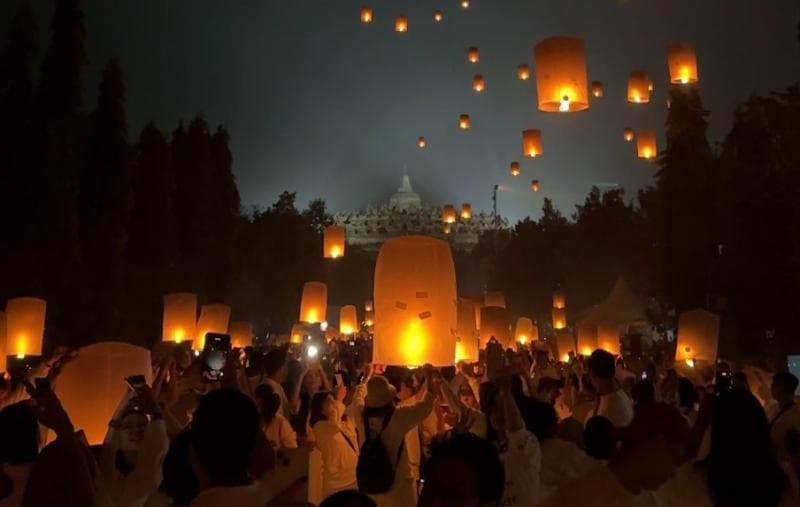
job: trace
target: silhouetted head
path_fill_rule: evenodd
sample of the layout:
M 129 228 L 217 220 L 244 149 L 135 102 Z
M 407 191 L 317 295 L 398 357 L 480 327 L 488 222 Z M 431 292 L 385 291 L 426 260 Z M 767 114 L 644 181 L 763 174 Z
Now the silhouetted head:
M 602 416 L 594 416 L 587 421 L 584 432 L 584 442 L 587 455 L 600 460 L 609 460 L 616 454 L 617 440 L 613 424 L 610 420 Z
M 199 492 L 199 484 L 190 462 L 190 450 L 192 442 L 191 432 L 187 429 L 183 431 L 173 439 L 165 456 L 162 468 L 162 476 L 161 491 L 170 497 L 175 505 L 188 505 Z
M 283 383 L 286 379 L 288 372 L 287 357 L 287 353 L 286 349 L 281 347 L 270 351 L 265 355 L 263 363 L 266 375 L 278 383 Z
M 798 385 L 798 377 L 787 371 L 783 371 L 775 374 L 772 379 L 771 392 L 772 396 L 782 405 L 793 401 Z
M 267 384 L 262 384 L 255 388 L 254 395 L 257 407 L 264 423 L 268 425 L 274 418 L 281 406 L 281 399 L 279 395 L 275 393 L 271 387 Z
M 632 389 L 632 397 L 635 407 L 651 404 L 655 402 L 655 386 L 648 380 L 639 380 L 634 385 Z
M 344 490 L 346 491 L 341 491 L 327 497 L 318 507 L 377 507 L 377 503 L 368 496 L 355 490 Z
M 592 380 L 595 385 L 601 382 L 613 379 L 615 375 L 615 360 L 613 355 L 608 352 L 601 349 L 596 349 L 590 356 L 588 362 L 588 369 Z
M 686 409 L 693 409 L 696 403 L 698 403 L 699 399 L 696 388 L 690 380 L 684 377 L 680 377 L 678 380 L 677 394 L 679 407 Z
M 24 401 L 4 407 L 0 413 L 0 463 L 17 464 L 22 464 L 34 462 L 38 454 L 39 440 L 39 428 L 37 420 L 29 403 Z

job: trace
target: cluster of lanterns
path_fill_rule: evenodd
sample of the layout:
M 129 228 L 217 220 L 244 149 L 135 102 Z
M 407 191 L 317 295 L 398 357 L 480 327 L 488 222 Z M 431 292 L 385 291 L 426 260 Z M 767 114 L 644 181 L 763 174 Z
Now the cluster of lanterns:
M 191 342 L 191 348 L 196 351 L 202 351 L 205 346 L 205 337 L 209 333 L 231 334 L 231 346 L 241 348 L 252 345 L 254 334 L 252 324 L 246 321 L 231 321 L 231 306 L 220 303 L 205 304 L 201 306 L 198 317 L 198 297 L 192 293 L 172 293 L 164 296 L 164 302 L 162 322 L 162 341 L 176 343 Z

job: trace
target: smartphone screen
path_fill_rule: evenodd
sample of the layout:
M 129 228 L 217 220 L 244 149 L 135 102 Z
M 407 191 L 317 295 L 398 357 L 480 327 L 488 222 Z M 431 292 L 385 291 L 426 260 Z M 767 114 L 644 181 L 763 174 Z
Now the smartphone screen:
M 218 380 L 221 376 L 221 370 L 226 366 L 228 355 L 231 350 L 231 338 L 229 334 L 215 333 L 207 333 L 203 353 L 203 362 L 202 362 L 204 377 L 210 380 Z

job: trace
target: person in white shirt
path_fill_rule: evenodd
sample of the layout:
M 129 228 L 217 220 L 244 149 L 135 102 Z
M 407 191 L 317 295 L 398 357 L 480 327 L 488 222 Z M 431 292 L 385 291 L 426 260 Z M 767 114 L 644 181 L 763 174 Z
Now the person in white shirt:
M 771 388 L 772 397 L 777 401 L 776 405 L 772 412 L 768 414 L 770 429 L 770 438 L 778 459 L 794 468 L 800 465 L 800 407 L 795 400 L 795 395 L 798 385 L 798 378 L 792 374 L 784 371 L 776 373 L 773 377 Z
M 277 413 L 286 418 L 292 414 L 291 408 L 282 384 L 285 382 L 288 374 L 288 358 L 286 348 L 277 348 L 268 352 L 264 358 L 264 368 L 266 377 L 261 381 L 270 386 L 273 392 L 279 396 L 281 400 L 281 404 Z
M 626 427 L 631 423 L 634 414 L 632 401 L 620 387 L 615 378 L 615 361 L 613 355 L 599 348 L 590 355 L 588 362 L 588 367 L 591 381 L 597 392 L 597 397 L 594 408 L 587 416 L 587 420 L 594 416 L 602 416 L 607 418 L 617 427 Z
M 323 499 L 337 492 L 350 489 L 357 489 L 356 478 L 356 468 L 358 461 L 358 441 L 352 421 L 344 416 L 345 412 L 345 407 L 342 402 L 346 394 L 346 389 L 342 386 L 337 386 L 336 400 L 329 391 L 320 391 L 312 397 L 310 411 L 310 423 L 313 429 L 316 447 L 320 450 L 322 457 L 322 495 Z
M 272 388 L 267 384 L 262 384 L 256 388 L 254 394 L 255 400 L 263 421 L 262 428 L 267 439 L 273 449 L 277 451 L 283 449 L 295 449 L 298 447 L 297 440 L 297 435 L 287 419 L 278 413 L 281 405 L 281 400 L 279 395 L 273 392 Z

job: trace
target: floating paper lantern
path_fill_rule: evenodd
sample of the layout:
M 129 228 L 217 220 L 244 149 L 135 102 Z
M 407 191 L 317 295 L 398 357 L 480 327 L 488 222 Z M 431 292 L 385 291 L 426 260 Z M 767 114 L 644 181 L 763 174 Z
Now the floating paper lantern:
M 443 205 L 442 217 L 442 221 L 447 224 L 451 224 L 456 222 L 456 214 L 454 206 L 449 204 Z
M 446 236 L 447 235 L 451 234 L 452 230 L 452 228 L 451 224 L 448 223 L 443 226 L 443 232 Z
M 193 343 L 192 348 L 197 351 L 203 350 L 205 343 L 205 338 L 208 333 L 218 333 L 225 334 L 228 332 L 231 309 L 230 306 L 223 304 L 208 304 L 201 307 L 200 315 L 195 327 L 195 337 Z
M 470 7 L 470 3 L 469 0 L 462 0 L 460 3 L 462 9 L 466 10 L 467 9 Z
M 515 342 L 522 344 L 527 344 L 534 340 L 533 323 L 531 319 L 526 317 L 521 317 L 517 319 L 515 329 Z M 538 340 L 538 331 L 536 337 Z
M 519 80 L 525 81 L 530 79 L 530 70 L 529 66 L 525 64 L 522 64 L 517 67 L 517 76 Z
M 462 114 L 459 118 L 459 128 L 463 130 L 465 130 L 469 129 L 471 125 L 470 120 L 470 116 L 466 114 Z
M 511 162 L 510 167 L 510 174 L 515 177 L 520 175 L 521 174 L 521 170 L 519 162 L 514 161 L 516 162 Z
M 325 227 L 323 235 L 323 245 L 324 257 L 330 259 L 336 259 L 344 256 L 345 252 L 345 227 L 336 224 Z
M 461 209 L 461 214 L 460 212 L 461 219 L 467 221 L 471 219 L 472 217 L 472 211 L 471 204 L 467 203 L 463 203 Z
M 387 240 L 382 246 L 376 262 L 374 284 L 375 310 L 375 330 L 373 344 L 373 362 L 377 364 L 415 366 L 429 363 L 435 366 L 453 365 L 456 351 L 457 303 L 455 269 L 449 245 L 444 241 L 424 236 L 402 236 Z
M 610 322 L 600 322 L 597 327 L 597 347 L 615 355 L 620 355 L 620 325 Z
M 577 329 L 577 350 L 580 355 L 587 356 L 591 355 L 593 351 L 598 348 L 598 327 L 592 324 L 578 324 Z
M 473 79 L 473 83 L 472 86 L 473 90 L 477 93 L 482 93 L 485 88 L 485 80 L 481 74 L 476 74 Z
M 426 141 L 425 137 L 419 137 L 417 143 L 418 148 L 422 148 L 421 149 L 426 147 Z
M 673 43 L 668 46 L 668 61 L 671 83 L 676 84 L 685 84 L 696 83 L 698 80 L 698 75 L 696 53 L 694 48 L 691 44 L 685 43 Z
M 357 308 L 353 305 L 341 306 L 339 320 L 339 331 L 345 335 L 351 335 L 357 332 L 359 328 L 357 314 Z
M 230 323 L 228 333 L 231 337 L 231 347 L 242 349 L 253 345 L 253 341 L 254 333 L 252 323 L 245 321 L 235 321 Z
M 506 301 L 505 296 L 503 292 L 497 291 L 491 291 L 485 293 L 484 300 L 484 306 L 489 307 L 497 307 L 506 308 Z
M 490 339 L 494 337 L 497 341 L 504 349 L 513 347 L 513 340 L 509 320 L 509 316 L 507 310 L 501 307 L 482 307 L 481 312 L 480 343 L 481 348 L 485 348 Z
M 367 300 L 364 305 L 364 308 L 365 312 L 371 312 L 374 310 L 373 305 L 373 301 L 371 300 Z
M 637 135 L 637 149 L 638 157 L 643 159 L 650 160 L 654 158 L 657 154 L 656 136 L 653 131 L 640 131 Z
M 552 320 L 553 328 L 557 330 L 565 329 L 567 326 L 566 309 L 552 308 Z
M 575 353 L 576 349 L 574 337 L 569 331 L 561 331 L 556 334 L 557 357 L 563 362 L 568 362 L 570 352 Z
M 623 137 L 625 141 L 629 142 L 633 140 L 634 138 L 634 131 L 630 128 L 625 128 L 623 131 Z
M 304 284 L 301 302 L 299 321 L 312 324 L 320 323 L 326 321 L 327 301 L 327 286 L 321 282 L 312 281 Z
M 365 312 L 365 318 L 364 322 L 366 327 L 371 327 L 374 325 L 375 321 L 375 314 L 374 310 L 369 310 Z
M 7 370 L 7 347 L 6 334 L 7 324 L 5 312 L 0 312 L 0 375 Z
M 536 129 L 528 129 L 523 131 L 522 136 L 523 153 L 525 157 L 535 158 L 542 155 L 542 135 L 540 130 Z
M 108 425 L 120 401 L 129 389 L 125 381 L 126 376 L 143 375 L 148 385 L 152 385 L 152 368 L 150 351 L 142 347 L 120 342 L 102 342 L 80 348 L 76 357 L 65 364 L 54 389 L 76 430 L 83 430 L 89 445 L 102 444 L 108 429 Z M 50 431 L 49 439 L 55 437 Z
M 395 31 L 399 33 L 406 33 L 408 30 L 408 18 L 401 15 L 396 18 L 395 23 Z
M 593 81 L 591 84 L 591 93 L 593 97 L 598 98 L 602 98 L 604 94 L 603 86 L 601 82 L 599 81 Z
M 562 309 L 566 308 L 566 301 L 564 291 L 558 290 L 553 292 L 552 301 L 552 307 L 558 309 Z
M 292 328 L 290 336 L 290 343 L 295 344 L 302 344 L 306 335 L 305 325 L 300 324 L 295 324 Z
M 538 106 L 541 111 L 550 112 L 572 112 L 584 110 L 589 108 L 588 92 L 584 42 L 581 38 L 567 37 L 551 37 L 537 44 L 534 49 L 534 53 L 537 82 Z
M 197 295 L 190 293 L 176 293 L 164 295 L 164 303 L 162 325 L 162 340 L 180 343 L 188 339 L 191 340 L 195 337 L 195 326 L 197 318 Z
M 437 23 L 442 21 L 444 16 L 442 11 L 435 11 L 434 14 L 434 19 Z
M 538 180 L 532 180 L 531 183 L 531 188 L 533 192 L 538 192 L 540 189 L 540 185 Z
M 472 63 L 478 63 L 480 60 L 480 56 L 479 49 L 476 47 L 470 47 L 468 48 L 467 57 L 469 62 Z
M 474 309 L 475 323 L 476 329 L 480 329 L 481 325 L 480 314 L 482 307 L 483 309 L 485 296 L 483 295 L 474 295 L 472 296 L 466 296 L 462 298 L 464 300 L 470 303 Z
M 457 332 L 458 338 L 456 344 L 456 362 L 460 361 L 473 362 L 478 361 L 479 357 L 479 340 L 475 320 L 475 311 L 471 302 L 459 297 L 457 308 Z
M 42 348 L 47 304 L 45 300 L 29 297 L 8 299 L 6 306 L 6 354 L 22 358 L 26 356 L 41 356 Z
M 713 364 L 717 361 L 720 320 L 719 316 L 701 309 L 682 313 L 679 318 L 677 342 L 675 357 L 676 361 L 691 363 L 697 360 L 702 360 Z
M 367 24 L 372 23 L 373 19 L 373 10 L 369 7 L 365 6 L 361 8 L 360 15 L 360 19 L 363 24 Z
M 636 70 L 630 73 L 629 77 L 627 97 L 628 97 L 628 102 L 638 104 L 649 103 L 650 99 L 650 92 L 651 80 L 645 72 Z

